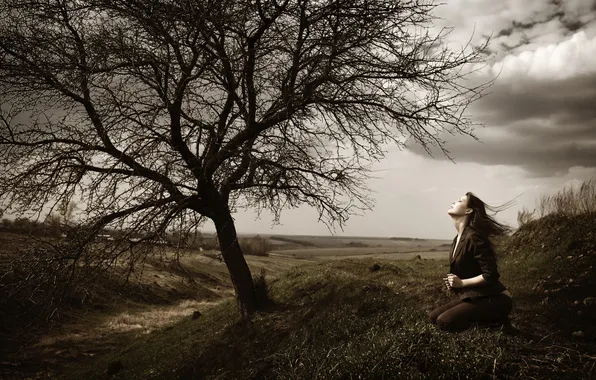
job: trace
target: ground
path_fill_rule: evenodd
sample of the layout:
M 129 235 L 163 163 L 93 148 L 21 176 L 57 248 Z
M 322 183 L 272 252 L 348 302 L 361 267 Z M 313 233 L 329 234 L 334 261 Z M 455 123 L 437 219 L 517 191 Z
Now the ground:
M 15 352 L 9 348 L 0 364 L 0 374 L 7 377 L 15 373 L 32 378 L 44 378 L 60 373 L 65 365 L 86 361 L 102 355 L 124 344 L 190 316 L 196 311 L 203 313 L 214 306 L 232 298 L 234 294 L 225 265 L 218 259 L 215 251 L 202 251 L 190 250 L 183 253 L 179 265 L 151 259 L 130 281 L 136 294 L 129 296 L 110 298 L 108 302 L 94 304 L 92 308 L 76 312 L 72 318 L 65 318 L 66 322 L 59 321 L 40 334 L 32 334 L 26 344 Z M 424 259 L 445 259 L 451 242 L 442 240 L 417 240 L 390 238 L 315 236 L 276 236 L 265 236 L 270 239 L 273 249 L 268 256 L 246 256 L 251 272 L 256 275 L 264 269 L 267 280 L 272 281 L 293 267 L 306 264 L 333 260 L 360 259 L 409 260 L 419 256 Z M 2 257 L 6 259 L 7 255 L 19 247 L 27 246 L 29 236 L 1 232 L 0 239 Z
M 176 265 L 152 261 L 137 281 L 151 302 L 144 302 L 142 297 L 122 297 L 98 309 L 88 309 L 40 336 L 2 361 L 2 377 L 105 379 L 107 375 L 121 379 L 357 379 L 447 379 L 456 378 L 503 379 L 587 378 L 596 377 L 596 306 L 594 288 L 596 273 L 596 217 L 591 214 L 571 218 L 555 216 L 528 224 L 500 243 L 498 250 L 501 279 L 514 296 L 513 329 L 479 326 L 458 334 L 444 333 L 428 322 L 427 313 L 454 297 L 443 286 L 441 279 L 449 268 L 447 257 L 451 241 L 429 240 L 272 236 L 273 250 L 269 256 L 246 256 L 254 275 L 265 269 L 271 306 L 248 321 L 239 318 L 225 267 L 213 252 L 187 252 Z

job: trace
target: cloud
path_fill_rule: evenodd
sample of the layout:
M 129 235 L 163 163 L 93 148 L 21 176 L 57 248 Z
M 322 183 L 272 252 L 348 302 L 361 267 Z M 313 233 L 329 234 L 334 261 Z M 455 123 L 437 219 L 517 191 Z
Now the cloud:
M 594 167 L 596 160 L 596 140 L 584 142 L 560 141 L 540 141 L 539 139 L 523 138 L 505 134 L 500 138 L 488 138 L 480 136 L 482 142 L 476 142 L 471 139 L 462 137 L 447 142 L 446 146 L 456 162 L 472 162 L 487 165 L 514 166 L 523 169 L 526 177 L 544 177 L 565 175 L 573 167 L 582 167 L 589 168 Z M 412 147 L 413 151 L 423 155 L 423 151 L 417 147 Z M 438 150 L 434 156 L 439 159 L 444 158 Z M 492 177 L 499 175 L 499 171 L 488 174 Z M 501 173 L 505 175 L 510 176 L 510 174 Z
M 596 36 L 589 38 L 584 31 L 579 31 L 564 41 L 539 47 L 533 51 L 524 51 L 517 54 L 507 55 L 502 61 L 492 64 L 489 69 L 492 75 L 500 74 L 506 80 L 511 80 L 512 78 L 557 80 L 566 79 L 596 72 Z
M 527 50 L 534 50 L 538 47 L 551 43 L 557 43 L 563 38 L 580 30 L 596 32 L 596 3 L 592 1 L 578 0 L 503 0 L 499 1 L 481 0 L 451 0 L 436 8 L 436 14 L 440 19 L 436 27 L 451 27 L 455 28 L 449 39 L 450 44 L 461 45 L 465 44 L 473 33 L 472 42 L 476 43 L 491 36 L 492 40 L 491 49 L 499 60 L 505 55 Z
M 541 46 L 532 51 L 522 51 L 504 56 L 501 60 L 490 64 L 484 68 L 483 78 L 487 79 L 499 74 L 490 94 L 473 104 L 469 111 L 475 121 L 482 123 L 486 126 L 476 131 L 481 143 L 466 137 L 443 135 L 447 147 L 456 162 L 473 162 L 488 165 L 499 165 L 514 166 L 523 169 L 528 177 L 562 176 L 574 167 L 591 168 L 596 167 L 596 77 L 596 36 L 590 37 L 582 30 L 558 41 Z M 411 150 L 424 156 L 422 148 L 414 146 Z M 435 157 L 444 158 L 439 151 L 434 150 Z
M 490 89 L 491 93 L 477 102 L 472 106 L 471 111 L 474 115 L 490 127 L 496 128 L 500 125 L 505 125 L 520 134 L 525 135 L 534 133 L 559 135 L 562 131 L 575 135 L 579 129 L 589 133 L 593 128 L 592 122 L 596 116 L 596 110 L 594 106 L 596 99 L 596 73 L 590 75 L 586 74 L 565 80 L 537 81 L 530 81 L 525 77 L 513 78 L 508 82 L 501 78 L 497 79 L 497 83 Z

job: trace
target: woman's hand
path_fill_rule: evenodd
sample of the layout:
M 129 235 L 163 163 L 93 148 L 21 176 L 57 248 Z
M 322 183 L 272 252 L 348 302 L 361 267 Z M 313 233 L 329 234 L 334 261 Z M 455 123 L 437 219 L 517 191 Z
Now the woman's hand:
M 448 289 L 450 290 L 453 288 L 462 288 L 463 286 L 462 280 L 456 275 L 454 274 L 449 273 L 446 278 L 443 279 Z

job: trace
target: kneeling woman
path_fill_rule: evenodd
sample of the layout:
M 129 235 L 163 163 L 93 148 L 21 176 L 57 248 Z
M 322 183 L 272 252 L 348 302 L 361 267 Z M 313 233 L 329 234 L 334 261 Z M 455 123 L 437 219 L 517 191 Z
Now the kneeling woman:
M 510 294 L 499 280 L 496 259 L 490 238 L 504 234 L 508 231 L 508 227 L 498 222 L 486 213 L 486 208 L 492 209 L 470 192 L 453 203 L 448 213 L 452 218 L 458 234 L 454 239 L 449 256 L 450 264 L 450 273 L 443 279 L 448 289 L 454 292 L 459 297 L 429 313 L 431 322 L 438 325 L 442 330 L 453 331 L 464 330 L 474 323 L 506 322 L 512 309 L 512 300 Z

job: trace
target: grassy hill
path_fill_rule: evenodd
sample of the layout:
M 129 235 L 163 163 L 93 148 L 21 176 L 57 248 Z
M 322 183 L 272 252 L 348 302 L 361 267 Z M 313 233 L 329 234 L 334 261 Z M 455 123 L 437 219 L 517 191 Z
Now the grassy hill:
M 225 300 L 231 299 L 234 293 L 226 266 L 218 258 L 215 251 L 195 251 L 182 253 L 179 259 L 151 257 L 131 272 L 123 260 L 108 271 L 98 271 L 83 284 L 78 284 L 60 304 L 50 302 L 51 298 L 45 296 L 44 291 L 51 290 L 51 284 L 36 286 L 35 281 L 24 281 L 32 271 L 15 271 L 11 265 L 20 252 L 31 248 L 31 237 L 26 235 L 0 232 L 0 379 L 53 378 L 65 365 L 87 360 L 102 355 L 151 331 L 161 328 L 192 314 L 196 311 L 203 312 Z M 279 276 L 293 266 L 308 262 L 303 260 L 262 256 L 247 256 L 247 260 L 253 273 L 259 273 L 264 267 L 270 277 Z M 41 289 L 35 293 L 33 287 Z
M 568 337 L 574 332 L 582 331 L 584 335 L 582 341 L 596 343 L 596 326 L 593 322 L 596 318 L 596 212 L 577 215 L 564 215 L 558 214 L 548 215 L 538 220 L 531 221 L 518 230 L 512 238 L 505 242 L 501 250 L 506 264 L 507 277 L 524 279 L 520 281 L 520 288 L 524 290 L 523 296 L 528 299 L 529 304 L 538 303 L 542 306 L 541 312 L 532 319 L 523 319 L 529 315 L 521 314 L 521 320 L 529 325 L 535 319 L 544 332 L 551 330 L 554 334 Z
M 71 369 L 63 378 L 114 379 L 490 379 L 498 378 L 535 379 L 555 378 L 584 379 L 596 375 L 596 301 L 596 214 L 588 213 L 574 216 L 552 215 L 527 223 L 501 244 L 499 251 L 502 280 L 514 295 L 513 331 L 492 327 L 478 327 L 456 334 L 441 332 L 428 322 L 426 313 L 452 297 L 443 289 L 441 279 L 448 270 L 447 262 L 431 260 L 394 261 L 348 260 L 301 265 L 290 270 L 269 284 L 270 308 L 249 321 L 239 320 L 233 301 L 223 302 L 194 320 L 190 318 L 137 339 L 133 343 L 88 364 Z

